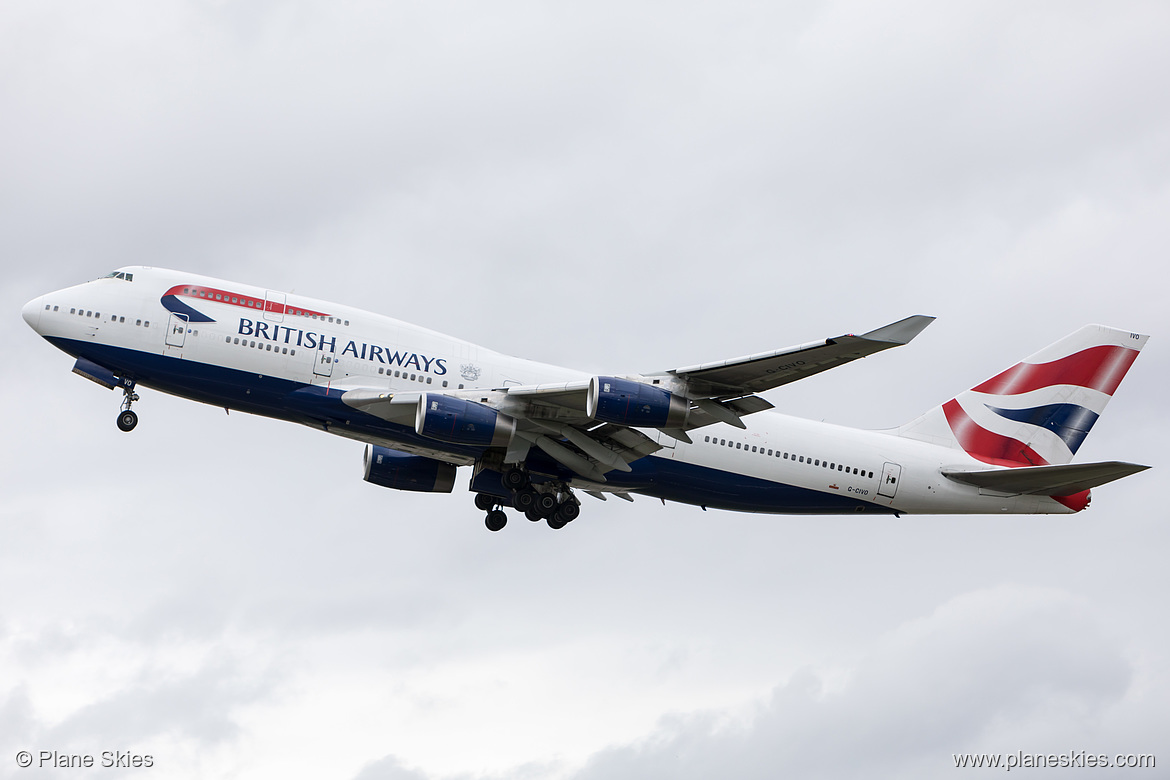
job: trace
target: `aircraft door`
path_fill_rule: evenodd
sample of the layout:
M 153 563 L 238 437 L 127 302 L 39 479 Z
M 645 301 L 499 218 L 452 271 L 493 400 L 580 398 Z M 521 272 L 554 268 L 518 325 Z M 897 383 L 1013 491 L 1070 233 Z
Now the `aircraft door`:
M 331 377 L 333 369 L 334 359 L 334 354 L 320 347 L 315 352 L 314 374 L 319 377 Z
M 266 291 L 263 316 L 265 320 L 279 323 L 283 322 L 286 298 L 285 294 L 280 292 Z
M 674 451 L 677 441 L 673 438 L 659 431 L 654 431 L 654 440 L 663 448 L 658 453 L 659 456 L 664 457 L 668 456 L 674 458 Z
M 185 336 L 187 331 L 188 321 L 187 315 L 175 313 L 171 313 L 166 334 L 165 341 L 166 345 L 174 347 L 183 347 L 185 342 Z
M 898 464 L 886 462 L 884 465 L 877 494 L 891 498 L 895 497 L 898 481 L 900 477 L 901 468 Z

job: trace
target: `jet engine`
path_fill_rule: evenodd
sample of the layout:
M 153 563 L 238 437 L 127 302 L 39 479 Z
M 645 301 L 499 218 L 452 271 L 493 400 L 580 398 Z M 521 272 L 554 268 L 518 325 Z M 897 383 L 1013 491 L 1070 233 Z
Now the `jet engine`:
M 425 492 L 452 492 L 457 470 L 454 465 L 429 458 L 410 454 L 380 446 L 367 445 L 364 456 L 364 480 L 380 486 L 401 490 Z
M 476 446 L 507 446 L 515 433 L 515 420 L 483 404 L 440 394 L 427 393 L 422 396 L 417 410 L 415 430 L 419 435 L 449 443 Z
M 591 378 L 587 398 L 587 412 L 592 419 L 610 423 L 635 427 L 680 428 L 685 424 L 689 407 L 687 400 L 662 388 L 635 381 L 611 377 L 597 376 Z

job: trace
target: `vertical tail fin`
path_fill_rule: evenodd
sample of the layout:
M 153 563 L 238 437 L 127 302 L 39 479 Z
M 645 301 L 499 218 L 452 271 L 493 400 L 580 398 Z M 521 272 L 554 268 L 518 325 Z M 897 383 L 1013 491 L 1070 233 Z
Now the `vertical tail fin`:
M 897 435 L 961 449 L 984 463 L 1013 467 L 1069 463 L 1145 344 L 1149 336 L 1089 324 L 1004 371 L 895 430 Z

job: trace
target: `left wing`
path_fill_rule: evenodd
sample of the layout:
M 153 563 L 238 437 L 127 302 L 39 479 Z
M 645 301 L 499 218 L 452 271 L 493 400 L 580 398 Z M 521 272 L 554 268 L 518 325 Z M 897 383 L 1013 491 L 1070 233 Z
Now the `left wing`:
M 675 369 L 667 373 L 684 379 L 692 392 L 699 396 L 747 395 L 765 391 L 824 371 L 890 348 L 907 344 L 936 318 L 928 316 L 915 315 L 859 336 L 849 334 L 774 351 L 722 361 Z

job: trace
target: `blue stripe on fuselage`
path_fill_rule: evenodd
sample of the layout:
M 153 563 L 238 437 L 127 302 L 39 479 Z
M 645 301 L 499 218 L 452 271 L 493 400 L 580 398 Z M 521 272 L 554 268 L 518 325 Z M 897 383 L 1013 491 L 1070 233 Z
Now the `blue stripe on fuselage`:
M 631 463 L 632 471 L 628 474 L 617 471 L 607 472 L 606 477 L 613 486 L 640 485 L 637 492 L 667 500 L 727 510 L 762 513 L 801 514 L 839 514 L 851 512 L 870 512 L 893 513 L 892 509 L 847 496 L 810 489 L 662 457 L 650 456 Z
M 327 424 L 345 427 L 346 432 L 387 440 L 388 446 L 403 443 L 471 458 L 481 457 L 485 449 L 448 444 L 419 436 L 412 427 L 394 424 L 350 407 L 341 401 L 343 391 L 174 357 L 89 342 L 47 336 L 55 346 L 76 357 L 84 357 L 146 387 L 196 401 L 320 428 Z M 609 484 L 670 501 L 736 511 L 785 514 L 837 514 L 854 511 L 893 513 L 893 509 L 855 498 L 794 486 L 663 457 L 647 456 L 631 463 L 632 472 L 610 471 L 606 475 Z M 542 452 L 534 449 L 527 460 L 532 471 L 568 480 L 574 476 Z
M 174 295 L 165 295 L 160 300 L 161 303 L 169 312 L 186 315 L 190 323 L 198 323 L 215 322 L 215 320 L 181 301 Z
M 421 447 L 473 458 L 481 454 L 483 449 L 441 443 L 418 435 L 411 426 L 398 425 L 356 410 L 341 402 L 342 391 L 251 372 L 113 346 L 52 337 L 47 337 L 50 342 L 71 355 L 86 358 L 110 370 L 118 376 L 131 378 L 139 384 L 174 395 L 212 405 L 321 428 L 327 426 L 345 426 L 345 430 L 394 442 L 412 444 Z

